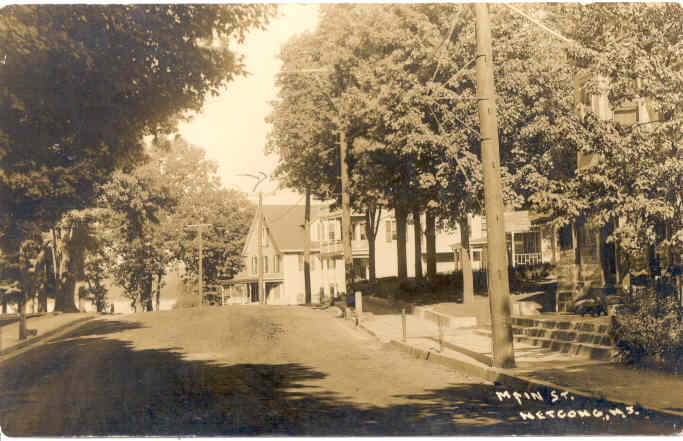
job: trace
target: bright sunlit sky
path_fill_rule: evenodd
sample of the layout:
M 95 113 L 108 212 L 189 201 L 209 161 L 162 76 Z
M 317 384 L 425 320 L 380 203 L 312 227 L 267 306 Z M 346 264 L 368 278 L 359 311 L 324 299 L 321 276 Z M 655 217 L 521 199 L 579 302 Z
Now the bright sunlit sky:
M 251 191 L 256 181 L 248 177 L 236 176 L 243 173 L 272 172 L 278 163 L 277 155 L 264 155 L 264 149 L 269 128 L 265 121 L 271 110 L 269 102 L 276 98 L 275 77 L 280 68 L 279 52 L 281 47 L 291 36 L 309 30 L 314 30 L 317 22 L 318 5 L 312 4 L 279 4 L 278 15 L 264 31 L 251 31 L 243 45 L 236 48 L 238 52 L 245 55 L 244 62 L 249 75 L 235 78 L 220 96 L 208 98 L 202 113 L 197 115 L 188 123 L 181 124 L 178 132 L 190 142 L 205 149 L 209 158 L 219 164 L 219 174 L 225 187 Z M 302 203 L 303 199 L 300 194 L 287 190 L 280 190 L 273 196 L 264 198 L 264 204 Z M 277 189 L 278 181 L 270 180 L 259 187 L 265 193 Z

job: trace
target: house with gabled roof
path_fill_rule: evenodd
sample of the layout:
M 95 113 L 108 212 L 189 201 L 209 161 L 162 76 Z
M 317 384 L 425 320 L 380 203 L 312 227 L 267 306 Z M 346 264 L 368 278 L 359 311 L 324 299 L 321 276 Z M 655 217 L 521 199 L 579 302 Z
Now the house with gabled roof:
M 305 206 L 295 205 L 263 205 L 264 225 L 262 243 L 263 249 L 266 304 L 292 305 L 305 303 L 304 294 L 303 256 L 305 239 L 304 222 Z M 255 216 L 252 221 L 242 253 L 244 261 L 243 270 L 232 279 L 225 282 L 225 288 L 231 303 L 249 303 L 258 302 L 258 220 Z M 312 286 L 319 286 L 319 275 L 312 264 L 311 278 Z M 311 256 L 319 254 L 318 243 L 311 242 Z M 319 207 L 312 207 L 312 217 L 317 211 Z

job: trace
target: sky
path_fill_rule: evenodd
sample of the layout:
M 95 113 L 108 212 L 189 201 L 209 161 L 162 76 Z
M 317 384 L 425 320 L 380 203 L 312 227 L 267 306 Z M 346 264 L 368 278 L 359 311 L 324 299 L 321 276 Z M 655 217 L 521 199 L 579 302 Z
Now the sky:
M 197 115 L 189 122 L 179 125 L 179 133 L 192 144 L 202 147 L 207 151 L 207 157 L 219 165 L 218 173 L 225 187 L 251 192 L 256 181 L 238 174 L 263 172 L 269 174 L 274 170 L 278 161 L 277 155 L 264 155 L 264 149 L 269 128 L 265 121 L 271 110 L 269 102 L 276 98 L 275 77 L 282 64 L 278 58 L 281 45 L 294 35 L 306 31 L 313 31 L 317 23 L 318 6 L 314 4 L 279 4 L 278 15 L 265 30 L 252 31 L 247 37 L 244 44 L 236 48 L 237 52 L 245 55 L 244 63 L 249 75 L 231 81 L 220 96 L 208 98 L 201 113 Z M 269 180 L 258 187 L 266 194 L 276 190 L 276 194 L 264 198 L 264 204 L 303 204 L 303 195 L 287 190 L 279 190 L 277 181 Z

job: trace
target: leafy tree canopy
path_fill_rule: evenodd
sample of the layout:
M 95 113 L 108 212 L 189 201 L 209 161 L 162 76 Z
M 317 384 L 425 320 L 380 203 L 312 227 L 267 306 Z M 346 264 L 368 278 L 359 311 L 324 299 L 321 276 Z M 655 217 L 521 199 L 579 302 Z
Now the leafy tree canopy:
M 241 58 L 233 48 L 251 28 L 264 26 L 272 15 L 273 7 L 261 5 L 172 5 L 14 5 L 0 9 L 0 59 L 0 115 L 0 198 L 3 215 L 11 219 L 38 219 L 53 224 L 65 211 L 92 203 L 97 184 L 104 182 L 113 170 L 139 162 L 143 151 L 141 141 L 144 135 L 171 131 L 177 118 L 189 110 L 199 110 L 207 94 L 216 94 L 226 82 L 244 72 Z

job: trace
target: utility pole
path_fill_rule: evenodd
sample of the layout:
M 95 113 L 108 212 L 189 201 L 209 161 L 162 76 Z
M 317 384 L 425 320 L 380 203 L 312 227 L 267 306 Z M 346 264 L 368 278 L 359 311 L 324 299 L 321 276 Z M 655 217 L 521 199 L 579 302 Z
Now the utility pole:
M 258 248 L 258 262 L 257 266 L 258 270 L 258 285 L 259 303 L 264 304 L 266 303 L 264 275 L 263 246 L 263 234 L 264 220 L 262 208 L 262 200 L 263 198 L 262 191 L 259 191 L 258 196 L 259 196 L 258 215 L 258 240 L 257 244 Z
M 510 318 L 510 305 L 506 241 L 504 226 L 504 211 L 500 170 L 500 159 L 494 83 L 491 38 L 487 3 L 476 3 L 474 6 L 476 18 L 476 74 L 481 137 L 482 163 L 484 179 L 485 207 L 487 218 L 489 290 L 489 298 L 492 328 L 493 357 L 494 367 L 503 368 L 515 368 L 513 346 L 513 337 Z
M 346 163 L 347 147 L 346 133 L 341 114 L 330 94 L 323 92 L 323 94 L 328 101 L 333 111 L 336 115 L 334 122 L 337 127 L 340 147 L 340 167 L 342 218 L 342 224 L 341 228 L 345 274 L 345 286 L 346 294 L 353 294 L 352 290 L 353 274 L 353 262 L 351 242 L 352 235 L 351 226 L 351 215 L 348 168 Z M 330 73 L 334 70 L 330 68 L 311 68 L 305 69 L 282 71 L 282 74 Z
M 352 235 L 351 226 L 351 214 L 349 188 L 349 182 L 348 169 L 346 161 L 347 146 L 345 130 L 341 124 L 340 117 L 338 119 L 340 123 L 338 125 L 340 148 L 341 176 L 342 216 L 342 236 L 345 274 L 345 289 L 347 295 L 352 295 L 353 273 L 353 262 L 351 242 Z
M 258 254 L 257 261 L 258 283 L 258 289 L 259 303 L 264 304 L 266 303 L 266 299 L 264 275 L 263 240 L 263 235 L 264 219 L 262 206 L 263 194 L 260 190 L 258 194 L 259 201 L 258 205 L 257 222 L 257 232 L 258 236 L 257 240 Z M 267 174 L 259 171 L 259 175 L 245 174 L 241 174 L 237 176 L 245 176 L 253 178 L 257 180 L 251 194 L 253 194 L 261 183 L 267 179 Z
M 198 257 L 199 287 L 200 301 L 203 306 L 204 302 L 203 279 L 203 251 L 202 234 L 205 228 L 212 226 L 212 224 L 194 224 L 190 225 L 186 225 L 186 228 L 196 228 L 198 232 Z

